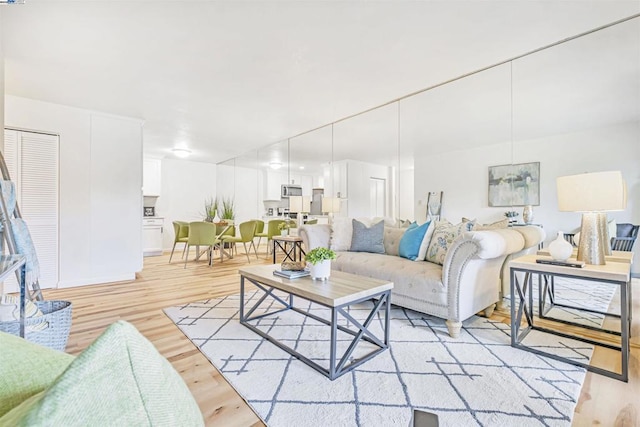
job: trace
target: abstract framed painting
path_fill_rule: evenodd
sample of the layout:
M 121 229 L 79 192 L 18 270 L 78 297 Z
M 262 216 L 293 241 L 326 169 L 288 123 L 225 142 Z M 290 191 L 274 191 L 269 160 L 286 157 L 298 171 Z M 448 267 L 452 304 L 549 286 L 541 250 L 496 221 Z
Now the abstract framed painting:
M 530 205 L 535 206 L 539 206 L 540 202 L 540 162 L 527 163 L 492 166 L 489 167 L 488 179 L 488 203 L 490 207 L 501 207 L 524 206 Z

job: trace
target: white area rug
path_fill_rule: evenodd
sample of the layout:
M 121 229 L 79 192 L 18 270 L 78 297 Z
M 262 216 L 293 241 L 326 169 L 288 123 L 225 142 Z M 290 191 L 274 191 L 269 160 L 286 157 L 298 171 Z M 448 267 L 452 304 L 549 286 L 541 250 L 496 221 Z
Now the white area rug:
M 164 309 L 166 313 L 221 372 L 269 426 L 409 426 L 414 408 L 438 414 L 441 426 L 570 425 L 585 373 L 583 369 L 510 347 L 509 325 L 478 317 L 467 320 L 458 339 L 450 338 L 443 320 L 394 306 L 391 311 L 391 348 L 336 380 L 332 381 L 259 336 L 239 323 L 239 295 Z M 328 326 L 297 313 L 288 311 L 259 320 L 255 324 L 318 363 L 328 363 Z M 525 344 L 587 361 L 593 349 L 587 344 L 539 333 L 533 331 Z M 297 297 L 295 304 L 327 319 L 328 310 Z M 368 307 L 353 306 L 348 313 L 360 320 L 368 314 Z M 280 307 L 276 304 L 264 302 L 261 311 L 274 311 Z M 348 345 L 346 334 L 339 337 L 339 348 Z M 373 322 L 372 329 L 380 328 L 383 320 L 379 317 Z

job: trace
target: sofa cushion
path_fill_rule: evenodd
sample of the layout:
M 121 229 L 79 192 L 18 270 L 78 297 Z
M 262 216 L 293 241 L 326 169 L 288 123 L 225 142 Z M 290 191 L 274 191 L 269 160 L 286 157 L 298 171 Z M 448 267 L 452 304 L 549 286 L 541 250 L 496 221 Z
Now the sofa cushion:
M 454 225 L 445 220 L 435 222 L 434 232 L 427 251 L 426 258 L 427 261 L 443 265 L 446 254 L 453 241 L 457 239 L 467 229 L 469 222 L 464 222 Z
M 427 262 L 415 262 L 402 257 L 379 254 L 348 252 L 338 252 L 336 259 L 332 261 L 332 269 L 393 282 L 394 283 L 393 294 L 430 301 L 435 304 L 447 306 L 447 291 L 442 282 L 442 266 Z
M 29 342 L 24 339 L 4 332 L 0 332 L 0 417 L 30 397 L 46 389 L 67 367 L 75 358 L 65 353 L 57 351 Z
M 405 258 L 412 260 L 417 260 L 422 242 L 430 224 L 429 222 L 423 224 L 419 226 L 414 222 L 405 232 L 400 242 L 399 252 L 399 256 Z
M 357 252 L 384 253 L 383 237 L 384 235 L 384 221 L 380 221 L 374 224 L 369 227 L 356 219 L 352 219 L 352 224 L 353 230 L 350 251 Z
M 494 229 L 504 229 L 508 228 L 509 224 L 509 222 L 508 218 L 505 218 L 505 219 L 488 224 L 482 224 L 476 223 L 472 226 L 471 231 L 496 230 Z
M 406 230 L 406 228 L 384 227 L 383 243 L 386 254 L 390 255 L 399 256 L 399 249 L 400 241 Z
M 122 321 L 113 324 L 71 363 L 49 388 L 25 401 L 0 419 L 0 425 L 62 425 L 66 426 L 81 425 L 180 425 L 189 426 L 204 425 L 201 412 L 184 382 L 168 361 L 161 356 L 150 342 L 131 325 Z
M 351 248 L 352 233 L 353 229 L 352 222 L 352 218 L 344 217 L 336 217 L 332 219 L 331 232 L 330 249 L 337 251 L 347 251 Z

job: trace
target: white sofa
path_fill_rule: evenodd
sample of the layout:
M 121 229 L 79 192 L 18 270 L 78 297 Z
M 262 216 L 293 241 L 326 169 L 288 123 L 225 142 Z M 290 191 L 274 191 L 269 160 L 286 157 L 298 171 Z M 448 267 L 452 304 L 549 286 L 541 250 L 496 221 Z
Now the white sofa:
M 445 319 L 449 333 L 453 338 L 458 337 L 463 321 L 482 310 L 489 316 L 502 296 L 502 273 L 505 260 L 535 250 L 545 236 L 541 227 L 525 226 L 504 229 L 466 232 L 455 240 L 447 252 L 443 265 L 422 261 L 414 261 L 398 256 L 394 249 L 395 244 L 386 240 L 399 235 L 385 226 L 385 254 L 362 252 L 338 251 L 336 260 L 332 261 L 332 269 L 394 282 L 391 300 L 393 304 Z M 298 231 L 307 251 L 316 247 L 330 247 L 332 228 L 326 224 L 302 226 Z

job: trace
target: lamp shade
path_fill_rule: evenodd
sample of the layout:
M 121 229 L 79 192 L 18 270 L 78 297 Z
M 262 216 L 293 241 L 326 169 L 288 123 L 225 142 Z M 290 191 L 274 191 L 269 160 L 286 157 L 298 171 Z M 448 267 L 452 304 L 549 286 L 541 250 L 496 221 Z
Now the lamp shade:
M 295 213 L 307 213 L 311 211 L 311 198 L 308 196 L 289 196 L 289 211 Z
M 340 200 L 339 198 L 331 197 L 323 197 L 322 200 L 322 212 L 331 213 L 336 213 L 340 211 Z
M 614 211 L 625 210 L 627 199 L 626 184 L 620 171 L 609 171 L 605 172 L 590 173 L 567 176 L 557 178 L 557 190 L 559 211 L 578 212 L 595 212 Z
M 301 196 L 290 196 L 289 199 L 289 211 L 292 212 L 296 213 L 304 211 L 303 210 L 303 197 Z

